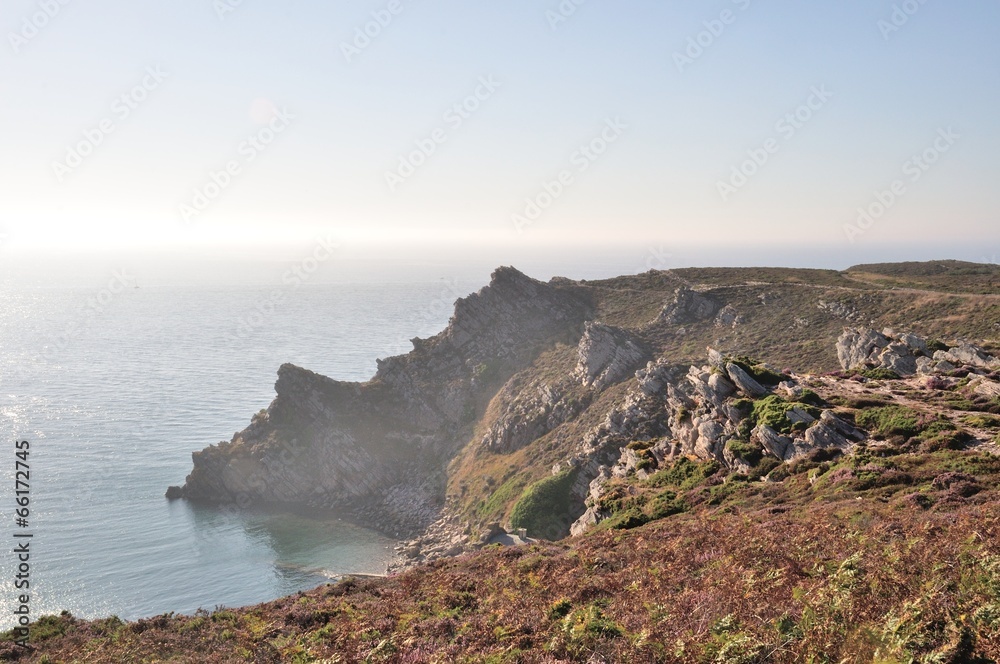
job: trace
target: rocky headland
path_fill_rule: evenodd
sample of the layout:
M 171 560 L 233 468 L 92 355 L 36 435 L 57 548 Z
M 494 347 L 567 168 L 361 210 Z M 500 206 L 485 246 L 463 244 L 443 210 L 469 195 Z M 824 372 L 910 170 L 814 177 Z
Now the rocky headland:
M 367 383 L 341 383 L 289 364 L 279 368 L 275 400 L 232 439 L 193 454 L 193 469 L 182 487 L 171 487 L 169 496 L 220 504 L 324 508 L 402 539 L 394 569 L 483 547 L 500 528 L 528 527 L 530 535 L 553 539 L 585 531 L 608 516 L 599 499 L 609 479 L 638 473 L 641 478 L 681 457 L 715 461 L 728 471 L 746 474 L 761 456 L 788 464 L 824 448 L 846 453 L 868 435 L 819 395 L 838 391 L 831 377 L 804 379 L 776 362 L 801 364 L 817 373 L 838 369 L 904 379 L 969 372 L 988 375 L 999 367 L 995 358 L 957 333 L 993 327 L 979 294 L 945 294 L 936 282 L 921 290 L 882 286 L 867 266 L 840 273 L 802 270 L 660 271 L 601 282 L 536 281 L 512 268 L 499 268 L 484 289 L 458 301 L 446 330 L 430 339 L 414 339 L 411 353 L 379 361 L 377 374 Z M 911 322 L 932 332 L 942 328 L 919 318 L 921 306 L 937 314 L 943 299 L 961 313 L 943 340 L 888 328 Z M 522 498 L 560 478 L 568 494 L 541 519 Z M 976 394 L 989 394 L 993 380 L 974 382 Z M 928 278 L 963 268 L 946 262 Z

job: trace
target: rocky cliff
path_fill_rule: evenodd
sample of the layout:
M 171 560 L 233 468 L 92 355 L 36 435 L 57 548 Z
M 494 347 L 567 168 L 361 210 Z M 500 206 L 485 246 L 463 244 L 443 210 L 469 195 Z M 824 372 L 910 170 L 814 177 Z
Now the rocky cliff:
M 182 488 L 172 493 L 191 500 L 244 506 L 264 504 L 329 508 L 363 519 L 363 523 L 393 534 L 413 533 L 422 530 L 439 515 L 444 494 L 446 465 L 468 439 L 482 398 L 497 382 L 526 365 L 542 349 L 580 328 L 591 312 L 586 300 L 570 289 L 533 280 L 511 268 L 499 268 L 486 288 L 458 301 L 446 330 L 431 339 L 413 339 L 414 349 L 408 355 L 379 360 L 376 376 L 366 383 L 339 382 L 289 364 L 279 368 L 275 400 L 229 441 L 193 453 L 193 468 Z

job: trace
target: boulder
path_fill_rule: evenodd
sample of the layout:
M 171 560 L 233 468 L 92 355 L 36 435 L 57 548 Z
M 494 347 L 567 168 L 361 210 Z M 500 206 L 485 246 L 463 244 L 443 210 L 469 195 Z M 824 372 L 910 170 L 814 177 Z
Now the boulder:
M 593 507 L 589 507 L 570 527 L 570 534 L 575 537 L 582 535 L 590 528 L 595 525 L 600 521 L 597 509 Z
M 493 522 L 488 524 L 480 533 L 478 538 L 481 543 L 489 543 L 493 538 L 506 532 L 499 522 Z
M 794 407 L 785 412 L 785 416 L 793 425 L 800 422 L 809 424 L 815 421 L 815 418 L 807 412 L 798 407 Z
M 908 345 L 897 342 L 893 342 L 888 345 L 878 356 L 877 364 L 882 367 L 893 371 L 900 376 L 904 377 L 913 375 L 917 373 L 917 364 L 916 359 Z
M 737 387 L 728 379 L 720 374 L 712 373 L 708 380 L 708 386 L 714 394 L 717 401 L 721 401 L 735 393 Z
M 902 333 L 898 338 L 900 342 L 904 344 L 914 353 L 918 353 L 922 355 L 928 355 L 928 348 L 925 340 L 911 333 Z
M 993 369 L 1000 367 L 1000 362 L 994 357 L 986 353 L 982 348 L 967 343 L 963 343 L 944 351 L 937 351 L 934 358 L 945 361 L 958 365 L 966 365 L 978 368 Z
M 645 368 L 637 370 L 635 374 L 640 389 L 645 395 L 650 397 L 663 394 L 668 384 L 672 379 L 672 374 L 671 367 L 661 359 L 654 362 L 652 361 L 648 362 Z
M 710 366 L 717 369 L 724 370 L 726 364 L 724 355 L 720 352 L 710 347 L 707 349 L 708 353 L 708 360 Z
M 867 438 L 867 434 L 863 431 L 851 425 L 835 415 L 831 410 L 824 410 L 821 414 L 820 420 L 823 424 L 832 428 L 847 438 L 856 441 L 861 441 Z
M 994 381 L 986 378 L 970 381 L 969 386 L 975 394 L 991 399 L 1000 397 L 1000 382 Z
M 739 390 L 751 398 L 758 398 L 766 395 L 768 391 L 757 381 L 739 366 L 733 363 L 727 363 L 726 368 L 728 376 Z
M 863 329 L 847 328 L 838 339 L 836 346 L 836 350 L 841 367 L 845 370 L 849 370 L 867 367 L 872 356 L 888 346 L 891 342 L 886 336 L 872 329 Z
M 781 460 L 786 460 L 792 444 L 792 439 L 781 435 L 772 428 L 766 425 L 758 425 L 751 434 L 751 439 L 759 443 L 767 451 L 775 457 Z
M 819 422 L 807 430 L 805 434 L 805 441 L 810 452 L 812 449 L 835 448 L 845 450 L 852 446 L 850 441 L 835 428 L 824 422 Z

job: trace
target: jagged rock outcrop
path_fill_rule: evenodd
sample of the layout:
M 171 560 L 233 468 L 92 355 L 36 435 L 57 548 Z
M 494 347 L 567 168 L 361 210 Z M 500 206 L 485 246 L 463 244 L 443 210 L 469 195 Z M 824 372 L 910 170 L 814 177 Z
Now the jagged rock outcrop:
M 836 344 L 838 359 L 844 370 L 881 368 L 890 370 L 903 377 L 911 376 L 920 373 L 925 374 L 950 371 L 963 366 L 975 369 L 995 370 L 1000 368 L 1000 360 L 986 353 L 982 348 L 964 342 L 944 350 L 937 350 L 932 354 L 926 340 L 910 333 L 898 333 L 888 328 L 881 332 L 871 329 L 846 328 Z
M 682 325 L 712 318 L 720 310 L 721 306 L 717 301 L 688 287 L 684 287 L 676 289 L 673 301 L 664 306 L 658 317 L 657 321 L 677 325 Z
M 847 452 L 866 437 L 866 433 L 839 418 L 832 410 L 820 410 L 797 401 L 806 391 L 792 379 L 780 383 L 774 392 L 785 396 L 770 405 L 781 413 L 785 428 L 782 433 L 764 422 L 747 429 L 751 415 L 745 405 L 746 399 L 774 399 L 771 392 L 740 366 L 713 349 L 709 349 L 709 365 L 684 368 L 659 359 L 636 372 L 636 386 L 628 392 L 622 405 L 588 435 L 587 443 L 572 462 L 582 469 L 574 490 L 577 496 L 586 499 L 586 510 L 571 527 L 571 534 L 579 535 L 606 517 L 599 505 L 604 486 L 610 478 L 637 474 L 640 478 L 682 456 L 717 462 L 734 472 L 749 472 L 750 465 L 738 450 L 748 444 L 784 462 L 794 461 L 818 449 L 832 448 Z M 628 442 L 649 441 L 638 450 Z M 730 446 L 729 441 L 740 442 L 740 448 Z
M 625 330 L 594 322 L 588 322 L 578 346 L 578 363 L 575 375 L 585 385 L 590 386 L 599 391 L 632 375 L 637 367 L 645 360 L 646 353 L 634 336 Z
M 744 370 L 736 364 L 729 362 L 725 367 L 727 374 L 734 385 L 747 396 L 751 398 L 756 398 L 762 396 L 767 393 L 767 390 Z
M 367 383 L 342 383 L 286 363 L 279 369 L 274 402 L 231 440 L 193 453 L 193 468 L 180 492 L 187 499 L 245 506 L 256 504 L 305 505 L 338 509 L 347 516 L 355 515 L 369 526 L 394 534 L 419 532 L 438 517 L 444 497 L 447 464 L 468 439 L 484 376 L 507 377 L 531 362 L 541 350 L 577 330 L 590 315 L 589 305 L 570 289 L 537 281 L 511 268 L 499 268 L 486 288 L 458 301 L 446 331 L 428 340 L 415 340 L 412 353 L 379 361 L 377 375 Z
M 890 340 L 882 334 L 872 329 L 863 329 L 847 328 L 837 341 L 836 349 L 839 362 L 846 371 L 858 368 L 869 368 L 882 350 L 889 346 Z
M 492 453 L 508 454 L 516 451 L 575 416 L 587 405 L 586 401 L 566 397 L 565 385 L 553 384 L 540 379 L 532 380 L 522 387 L 516 375 L 501 390 L 494 400 L 500 404 L 501 411 L 482 438 L 481 445 Z
M 980 369 L 995 370 L 1000 368 L 1000 360 L 988 354 L 981 348 L 968 343 L 961 343 L 946 350 L 939 350 L 934 353 L 933 359 L 939 362 L 947 362 L 954 365 L 960 366 L 964 365 Z

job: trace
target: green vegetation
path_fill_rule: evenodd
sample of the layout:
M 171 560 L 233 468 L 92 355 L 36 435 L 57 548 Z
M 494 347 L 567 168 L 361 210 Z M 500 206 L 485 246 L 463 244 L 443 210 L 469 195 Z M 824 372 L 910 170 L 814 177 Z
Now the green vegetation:
M 742 460 L 751 466 L 756 466 L 762 459 L 764 451 L 760 446 L 743 440 L 735 439 L 730 439 L 726 444 L 726 449 L 730 451 L 735 457 Z
M 896 380 L 900 378 L 899 374 L 889 369 L 878 367 L 880 368 L 869 369 L 865 369 L 858 372 L 858 375 L 871 380 Z
M 921 432 L 925 426 L 921 424 L 921 415 L 908 407 L 892 405 L 860 411 L 856 416 L 856 421 L 859 426 L 875 434 L 885 437 L 897 435 L 909 437 L 914 436 Z
M 526 481 L 524 477 L 516 474 L 505 482 L 484 501 L 477 507 L 477 515 L 482 519 L 487 520 L 500 517 L 506 508 L 507 504 L 521 493 L 525 487 Z
M 938 351 L 947 351 L 951 348 L 948 345 L 937 339 L 932 339 L 927 341 L 927 345 L 928 351 L 931 355 Z
M 558 539 L 568 533 L 568 528 L 572 517 L 571 510 L 570 492 L 577 475 L 577 469 L 573 468 L 534 483 L 525 490 L 511 511 L 510 520 L 512 528 L 526 528 L 529 536 L 550 539 Z
M 789 402 L 776 395 L 771 394 L 754 402 L 750 415 L 750 420 L 753 425 L 766 425 L 781 433 L 790 433 L 797 425 L 802 426 L 802 424 L 794 422 L 787 417 L 788 412 L 797 409 L 806 413 L 814 419 L 818 419 L 820 415 L 819 409 L 809 403 L 797 402 Z
M 738 366 L 763 385 L 770 386 L 775 386 L 788 379 L 788 376 L 769 369 L 766 365 L 752 358 L 744 356 L 736 356 L 738 357 L 727 358 L 728 361 Z

